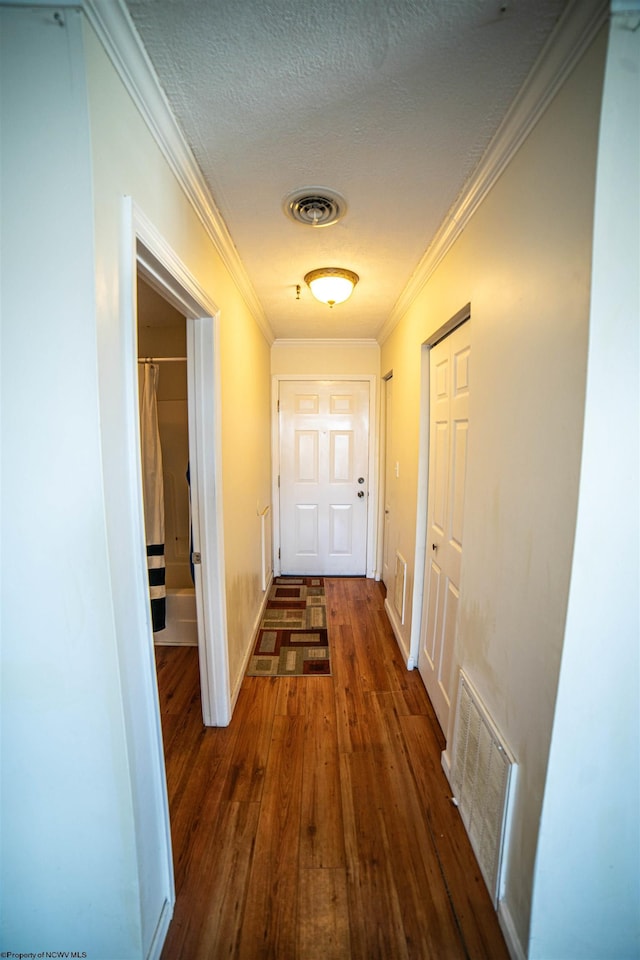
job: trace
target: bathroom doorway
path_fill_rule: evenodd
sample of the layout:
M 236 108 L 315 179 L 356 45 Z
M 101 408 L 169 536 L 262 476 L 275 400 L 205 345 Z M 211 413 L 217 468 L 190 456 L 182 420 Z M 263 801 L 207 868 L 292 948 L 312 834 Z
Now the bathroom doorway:
M 141 399 L 141 436 L 143 483 L 146 519 L 146 535 L 154 644 L 167 645 L 198 645 L 198 629 L 192 549 L 190 491 L 186 318 L 138 275 L 137 282 L 138 326 L 138 380 Z M 151 531 L 155 520 L 162 532 Z M 156 459 L 161 468 L 156 474 Z
M 137 385 L 140 360 L 155 358 L 163 428 L 169 436 L 167 463 L 166 581 L 172 593 L 166 629 L 177 629 L 178 642 L 187 643 L 197 639 L 203 721 L 206 726 L 227 726 L 231 712 L 229 684 L 222 528 L 218 314 L 209 298 L 148 223 L 141 221 L 136 229 L 133 286 L 135 313 L 131 334 L 136 345 L 135 368 Z M 146 542 L 142 490 L 142 459 L 139 453 L 140 473 L 139 513 L 141 534 Z M 152 621 L 148 588 L 145 599 L 151 633 Z M 195 615 L 180 610 L 193 604 L 195 594 Z M 165 630 L 153 632 L 156 640 Z M 140 406 L 137 388 L 134 402 Z M 156 320 L 151 320 L 151 310 L 156 311 Z M 184 431 L 185 400 L 187 427 Z

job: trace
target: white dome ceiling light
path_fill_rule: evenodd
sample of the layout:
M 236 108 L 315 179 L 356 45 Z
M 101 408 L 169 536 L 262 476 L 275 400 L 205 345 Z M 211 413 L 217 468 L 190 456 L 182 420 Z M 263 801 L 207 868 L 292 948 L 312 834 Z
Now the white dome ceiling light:
M 305 275 L 304 279 L 310 288 L 313 295 L 316 299 L 332 308 L 335 304 L 344 302 L 348 299 L 359 279 L 358 275 L 354 272 L 343 268 L 331 267 L 312 270 Z

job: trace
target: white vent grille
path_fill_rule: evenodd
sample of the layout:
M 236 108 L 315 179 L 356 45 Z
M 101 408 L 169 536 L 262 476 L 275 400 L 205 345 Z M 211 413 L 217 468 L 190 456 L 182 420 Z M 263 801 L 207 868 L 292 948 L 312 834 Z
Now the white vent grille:
M 505 861 L 505 849 L 517 769 L 512 755 L 466 675 L 461 670 L 454 731 L 451 785 L 458 806 L 486 884 L 496 907 L 502 891 L 502 868 Z
M 320 187 L 308 187 L 290 194 L 284 199 L 283 206 L 285 214 L 298 223 L 314 227 L 320 227 L 333 225 L 345 215 L 347 207 L 345 199 L 339 193 Z

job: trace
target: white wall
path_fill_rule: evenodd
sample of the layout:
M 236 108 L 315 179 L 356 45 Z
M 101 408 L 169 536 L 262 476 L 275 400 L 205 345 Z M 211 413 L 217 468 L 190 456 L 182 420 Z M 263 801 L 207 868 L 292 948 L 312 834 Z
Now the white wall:
M 640 381 L 640 36 L 640 9 L 633 15 L 615 14 L 611 24 L 600 134 L 595 216 L 594 250 L 584 438 L 578 515 L 566 630 L 538 850 L 529 956 L 534 960 L 561 957 L 565 960 L 621 960 L 640 956 L 640 630 L 638 600 L 640 577 L 639 493 Z
M 65 26 L 57 25 L 48 11 L 1 9 L 2 151 L 2 735 L 2 884 L 1 949 L 14 951 L 81 950 L 96 960 L 140 958 L 142 949 L 135 834 L 110 584 L 100 442 L 91 199 L 91 164 L 81 18 L 77 11 L 63 11 Z
M 397 481 L 396 542 L 408 565 L 409 611 L 414 582 L 422 342 L 470 302 L 471 370 L 470 417 L 459 638 L 454 655 L 454 674 L 464 666 L 519 762 L 519 783 L 501 915 L 523 952 L 527 947 L 536 847 L 565 623 L 578 495 L 588 331 L 592 221 L 599 112 L 606 39 L 603 33 L 587 52 L 383 346 L 381 370 L 393 369 L 392 437 L 401 472 Z M 402 629 L 408 650 L 412 624 L 409 616 Z
M 170 914 L 173 891 L 163 763 L 141 533 L 136 522 L 135 377 L 135 328 L 125 322 L 135 270 L 124 198 L 129 196 L 220 312 L 224 525 L 227 536 L 224 581 L 229 610 L 229 663 L 239 674 L 262 601 L 260 531 L 255 504 L 270 497 L 270 347 L 230 269 L 177 179 L 91 27 L 77 11 L 42 9 L 13 10 L 2 6 L 2 107 L 3 585 L 3 726 L 2 947 L 16 951 L 85 950 L 93 960 L 132 960 L 157 955 Z M 237 444 L 242 429 L 250 443 Z

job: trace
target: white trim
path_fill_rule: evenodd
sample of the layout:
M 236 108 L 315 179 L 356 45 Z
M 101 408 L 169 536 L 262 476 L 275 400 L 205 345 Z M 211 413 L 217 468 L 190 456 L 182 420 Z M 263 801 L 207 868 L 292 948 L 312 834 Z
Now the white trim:
M 447 748 L 441 752 L 441 765 L 444 772 L 449 785 L 451 785 L 451 766 L 452 768 L 451 758 L 448 752 Z
M 412 598 L 412 606 L 410 636 L 410 656 L 417 666 L 419 662 L 420 642 L 422 627 L 422 615 L 425 596 L 425 581 L 426 559 L 429 469 L 430 363 L 430 344 L 421 344 L 421 381 L 419 405 L 419 432 L 416 523 L 414 566 L 414 588 Z
M 361 349 L 368 346 L 378 347 L 378 342 L 376 338 L 351 338 L 347 339 L 331 338 L 277 338 L 272 345 L 274 347 L 291 347 L 295 348 L 304 347 L 305 349 L 311 347 L 327 347 L 352 348 Z
M 279 385 L 281 381 L 365 381 L 369 383 L 369 435 L 368 474 L 371 478 L 367 508 L 367 531 L 366 578 L 376 579 L 377 567 L 376 568 L 378 533 L 377 529 L 379 430 L 378 416 L 379 412 L 377 383 L 379 378 L 375 375 L 367 374 L 317 374 L 272 374 L 272 490 L 273 524 L 272 542 L 273 554 L 273 575 L 277 576 L 281 574 L 280 549 L 280 519 L 278 479 L 280 472 L 279 443 L 279 422 L 278 409 Z
M 136 30 L 123 0 L 81 0 L 82 8 L 128 92 L 205 229 L 252 315 L 270 345 L 274 339 L 273 332 L 223 219 L 220 214 L 196 160 L 174 116 L 149 58 Z
M 384 603 L 384 608 L 390 623 L 398 645 L 408 670 L 414 668 L 408 664 L 413 660 L 405 645 L 400 621 L 396 609 L 386 596 Z
M 174 903 L 167 899 L 163 903 L 159 919 L 148 951 L 146 955 L 146 960 L 160 960 L 170 923 L 173 915 Z
M 497 913 L 498 919 L 511 960 L 527 960 L 527 954 L 518 936 L 511 913 L 507 904 L 503 899 L 498 902 Z
M 189 440 L 192 482 L 196 495 L 193 499 L 193 524 L 194 550 L 201 553 L 202 563 L 195 567 L 202 710 L 205 725 L 226 726 L 231 719 L 230 707 L 222 505 L 219 314 L 215 304 L 144 214 L 129 197 L 124 197 L 125 230 L 128 234 L 127 242 L 133 246 L 134 263 L 131 274 L 123 276 L 123 285 L 129 288 L 126 299 L 135 304 L 136 271 L 187 317 L 187 372 L 189 388 Z M 127 360 L 130 397 L 137 397 L 137 363 L 135 314 L 125 309 L 123 318 L 130 355 Z M 139 476 L 132 507 L 139 531 L 141 568 L 146 568 L 141 483 Z M 135 446 L 130 451 L 139 473 L 137 401 L 129 400 Z M 148 609 L 146 586 L 139 594 L 139 602 Z
M 201 563 L 194 566 L 199 630 L 199 653 L 203 720 L 206 726 L 226 726 L 231 720 L 223 533 L 221 447 L 221 404 L 219 330 L 219 317 L 217 313 L 212 317 L 196 317 L 187 323 L 187 341 L 189 396 L 194 399 L 189 404 L 189 438 L 192 490 L 195 486 L 196 495 L 192 500 L 193 549 L 201 554 Z
M 145 686 L 142 703 L 139 690 L 135 691 L 135 708 L 139 723 L 145 723 L 156 741 L 160 771 L 153 795 L 155 812 L 163 832 L 163 857 L 165 861 L 167 892 L 150 947 L 150 955 L 165 941 L 160 939 L 165 922 L 167 928 L 172 916 L 176 898 L 166 773 L 148 590 L 147 562 L 144 530 L 138 405 L 137 366 L 137 279 L 136 238 L 131 200 L 124 197 L 120 225 L 121 277 L 119 296 L 123 335 L 122 360 L 124 371 L 123 447 L 125 451 L 129 498 L 122 519 L 130 525 L 132 553 L 128 571 L 133 594 L 138 599 L 130 617 L 120 618 L 116 612 L 116 629 L 123 642 L 133 636 L 148 640 L 140 654 L 145 660 Z M 131 788 L 135 805 L 139 806 L 139 776 L 135 762 L 135 743 L 129 746 L 131 767 Z M 121 658 L 123 698 L 125 702 L 131 697 L 131 667 L 128 658 Z M 140 872 L 147 867 L 138 851 Z M 147 801 L 143 812 L 148 816 L 150 807 Z M 121 604 L 114 603 L 116 611 Z
M 241 667 L 234 682 L 231 693 L 231 704 L 232 712 L 235 707 L 250 660 L 259 628 L 262 621 L 273 581 L 273 575 L 271 575 L 268 582 L 264 595 L 251 632 L 251 641 L 246 650 Z
M 381 377 L 378 408 L 378 476 L 377 542 L 375 579 L 379 581 L 383 578 L 384 570 L 385 507 L 387 495 L 386 482 L 387 436 L 387 388 L 389 380 L 393 378 L 393 370 Z
M 380 328 L 377 339 L 380 344 L 385 341 L 410 307 L 525 140 L 529 135 L 600 29 L 608 19 L 608 0 L 571 0 L 493 138 L 488 148 L 461 196 L 452 206 L 410 280 L 397 301 L 389 317 Z

